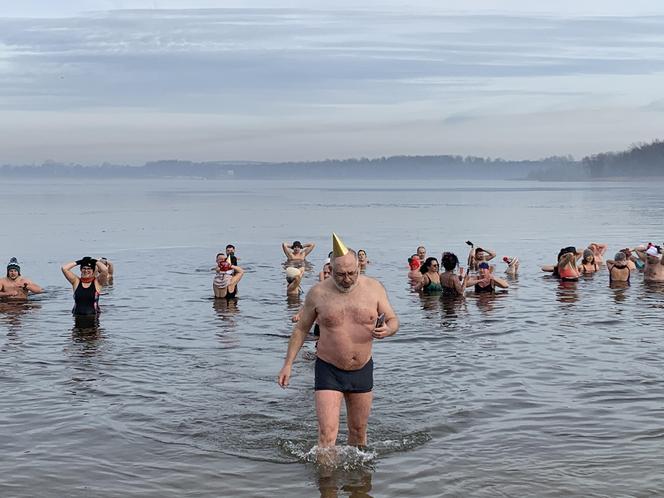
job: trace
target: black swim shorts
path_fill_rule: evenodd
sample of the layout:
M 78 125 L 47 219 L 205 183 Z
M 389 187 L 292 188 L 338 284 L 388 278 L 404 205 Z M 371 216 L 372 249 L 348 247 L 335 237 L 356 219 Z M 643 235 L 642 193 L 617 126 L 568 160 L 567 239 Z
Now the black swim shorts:
M 373 387 L 373 361 L 371 358 L 361 369 L 349 371 L 340 369 L 329 363 L 317 357 L 315 365 L 315 390 L 330 390 L 339 391 L 345 393 L 364 393 L 372 391 Z

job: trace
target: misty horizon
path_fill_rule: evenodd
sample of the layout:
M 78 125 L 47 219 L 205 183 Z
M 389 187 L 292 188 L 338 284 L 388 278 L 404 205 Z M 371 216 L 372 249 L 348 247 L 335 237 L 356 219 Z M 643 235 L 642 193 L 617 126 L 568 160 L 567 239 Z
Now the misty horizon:
M 4 77 L 0 89 L 2 163 L 40 163 L 48 159 L 88 164 L 100 161 L 137 165 L 160 158 L 176 157 L 195 161 L 309 161 L 331 158 L 456 154 L 524 160 L 559 155 L 580 157 L 609 150 L 621 150 L 636 142 L 653 140 L 653 131 L 664 128 L 664 101 L 661 97 L 664 63 L 664 7 L 652 2 L 634 2 L 631 10 L 614 2 L 588 2 L 583 9 L 564 4 L 543 9 L 513 0 L 504 11 L 489 8 L 489 1 L 459 11 L 451 2 L 427 3 L 412 7 L 401 2 L 389 2 L 389 8 L 368 3 L 361 11 L 343 3 L 338 7 L 287 2 L 288 8 L 265 8 L 266 2 L 232 2 L 233 8 L 209 9 L 211 2 L 134 2 L 144 10 L 109 10 L 107 1 L 75 2 L 60 16 L 44 2 L 32 1 L 8 9 L 0 19 L 1 64 Z M 129 2 L 114 2 L 115 8 L 129 6 Z

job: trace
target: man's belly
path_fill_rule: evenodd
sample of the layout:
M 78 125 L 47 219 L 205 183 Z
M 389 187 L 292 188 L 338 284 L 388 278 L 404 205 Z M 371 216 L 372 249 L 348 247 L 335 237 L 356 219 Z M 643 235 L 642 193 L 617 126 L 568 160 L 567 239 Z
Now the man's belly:
M 317 351 L 318 357 L 327 362 L 332 364 L 338 368 L 345 370 L 356 370 L 361 368 L 368 362 L 371 357 L 372 346 L 371 341 L 360 344 L 354 344 L 347 346 L 340 346 L 334 341 L 325 341 L 321 333 L 321 339 L 318 344 Z

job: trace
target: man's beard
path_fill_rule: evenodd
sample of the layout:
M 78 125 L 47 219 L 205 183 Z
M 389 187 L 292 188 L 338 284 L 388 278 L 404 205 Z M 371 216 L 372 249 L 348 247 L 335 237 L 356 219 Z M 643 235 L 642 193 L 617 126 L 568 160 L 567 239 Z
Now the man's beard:
M 357 281 L 353 283 L 350 287 L 344 287 L 338 284 L 336 280 L 334 280 L 334 283 L 337 289 L 342 293 L 349 293 L 356 287 L 357 283 Z

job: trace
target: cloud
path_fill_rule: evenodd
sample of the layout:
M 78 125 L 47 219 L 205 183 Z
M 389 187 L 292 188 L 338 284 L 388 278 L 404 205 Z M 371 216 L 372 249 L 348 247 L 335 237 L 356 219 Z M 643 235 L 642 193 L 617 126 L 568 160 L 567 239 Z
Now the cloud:
M 298 154 L 309 156 L 324 142 L 326 130 L 334 137 L 355 126 L 375 135 L 375 155 L 382 155 L 379 136 L 393 141 L 392 129 L 404 130 L 404 122 L 429 123 L 418 128 L 423 140 L 436 145 L 442 124 L 447 134 L 452 127 L 481 126 L 487 120 L 523 113 L 531 115 L 594 108 L 641 106 L 658 98 L 664 64 L 664 17 L 570 17 L 545 15 L 449 14 L 437 9 L 425 14 L 421 9 L 368 10 L 238 9 L 131 10 L 89 13 L 65 18 L 0 18 L 0 116 L 23 112 L 34 119 L 32 131 L 40 131 L 39 119 L 54 119 L 63 126 L 82 127 L 76 116 L 86 116 L 97 124 L 78 137 L 86 136 L 103 151 L 104 133 L 113 135 L 115 143 L 124 139 L 117 127 L 122 120 L 150 123 L 150 146 L 141 151 L 133 136 L 125 137 L 137 157 L 146 158 L 160 142 L 172 149 L 177 131 L 193 139 L 190 129 L 207 136 L 195 120 L 225 131 L 219 142 L 235 144 L 235 158 L 242 157 L 241 146 L 247 146 L 247 158 L 256 153 L 256 142 L 270 150 L 283 150 L 276 142 L 308 129 L 315 138 L 310 151 L 291 151 L 295 160 Z M 13 136 L 27 156 L 35 152 L 27 143 L 42 140 L 37 132 L 30 137 Z M 22 155 L 14 144 L 16 158 Z M 183 146 L 181 158 L 189 153 Z

